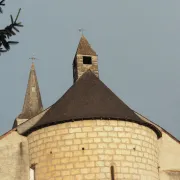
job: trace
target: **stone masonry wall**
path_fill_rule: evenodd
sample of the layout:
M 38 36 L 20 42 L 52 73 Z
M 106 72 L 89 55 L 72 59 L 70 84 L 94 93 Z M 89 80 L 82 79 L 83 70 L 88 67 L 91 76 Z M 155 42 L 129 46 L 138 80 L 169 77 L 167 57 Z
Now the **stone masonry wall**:
M 89 68 L 93 73 L 94 71 L 94 73 L 98 78 L 99 76 L 98 67 L 97 56 L 91 56 L 92 58 L 92 63 L 91 65 L 83 64 L 83 56 L 85 55 L 77 55 L 77 76 L 78 80 Z
M 31 165 L 36 163 L 36 180 L 102 180 L 111 180 L 110 168 L 113 164 L 115 172 L 115 180 L 159 180 L 158 173 L 158 155 L 157 136 L 151 129 L 134 123 L 111 120 L 83 120 L 85 121 L 80 121 L 55 125 L 40 129 L 32 133 L 28 136 L 30 159 Z
M 3 137 L 1 137 L 0 142 L 0 179 L 3 180 L 29 180 L 29 160 L 28 145 L 27 138 L 18 134 L 17 132 L 12 130 L 13 131 L 8 132 L 8 134 Z
M 137 113 L 136 113 L 142 120 L 152 124 L 158 128 L 161 132 L 162 133 L 162 137 L 158 140 L 159 152 L 159 156 L 158 154 L 159 160 L 159 174 L 160 180 L 180 180 L 180 141 L 176 139 L 163 129 L 162 128 L 145 117 Z

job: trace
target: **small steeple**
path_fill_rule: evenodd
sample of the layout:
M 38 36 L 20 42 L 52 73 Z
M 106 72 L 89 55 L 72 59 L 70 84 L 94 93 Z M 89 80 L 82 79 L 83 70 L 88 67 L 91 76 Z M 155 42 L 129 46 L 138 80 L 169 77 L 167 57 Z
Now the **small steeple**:
M 80 55 L 84 55 L 97 56 L 96 52 L 94 51 L 88 41 L 85 37 L 86 36 L 82 35 L 80 40 L 79 43 L 76 54 Z
M 98 68 L 97 55 L 95 51 L 94 51 L 88 41 L 85 37 L 86 36 L 82 35 L 78 45 L 76 53 L 74 58 L 73 67 L 73 74 L 74 82 L 76 82 L 86 71 L 90 69 L 98 78 L 99 76 Z
M 25 98 L 22 112 L 19 117 L 19 118 L 28 119 L 38 114 L 42 111 L 43 107 L 40 92 L 38 82 L 35 69 L 34 63 L 32 63 L 31 69 L 30 71 L 28 83 Z
M 32 63 L 30 71 L 28 83 L 23 107 L 22 112 L 15 121 L 17 121 L 14 124 L 15 127 L 15 124 L 18 125 L 35 116 L 40 113 L 43 109 L 43 107 L 40 92 L 37 78 L 35 68 L 34 63 Z

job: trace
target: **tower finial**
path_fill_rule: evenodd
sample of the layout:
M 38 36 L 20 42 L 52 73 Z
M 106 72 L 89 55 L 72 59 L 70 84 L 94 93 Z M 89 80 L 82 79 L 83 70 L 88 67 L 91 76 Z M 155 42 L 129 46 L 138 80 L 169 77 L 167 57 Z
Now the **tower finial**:
M 40 60 L 33 56 L 30 58 L 28 58 L 32 60 L 32 62 L 33 64 L 35 60 Z
M 79 31 L 83 37 L 85 29 L 81 28 L 80 27 Z

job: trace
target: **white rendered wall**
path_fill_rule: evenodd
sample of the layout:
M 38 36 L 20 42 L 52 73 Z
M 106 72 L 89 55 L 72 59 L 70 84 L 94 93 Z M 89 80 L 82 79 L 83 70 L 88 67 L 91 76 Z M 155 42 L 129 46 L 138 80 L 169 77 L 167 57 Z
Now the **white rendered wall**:
M 3 137 L 0 138 L 0 180 L 29 180 L 29 164 L 28 147 L 27 138 L 20 135 L 15 131 L 13 131 Z
M 161 180 L 179 180 L 180 178 L 180 173 L 179 174 L 179 175 L 175 172 L 180 172 L 180 148 L 180 143 L 174 140 L 174 139 L 164 132 L 163 131 L 162 138 L 158 141 L 160 151 L 159 156 L 160 177 Z M 177 174 L 176 177 L 179 176 L 179 178 L 179 179 L 172 178 L 173 174 L 174 171 L 174 174 Z

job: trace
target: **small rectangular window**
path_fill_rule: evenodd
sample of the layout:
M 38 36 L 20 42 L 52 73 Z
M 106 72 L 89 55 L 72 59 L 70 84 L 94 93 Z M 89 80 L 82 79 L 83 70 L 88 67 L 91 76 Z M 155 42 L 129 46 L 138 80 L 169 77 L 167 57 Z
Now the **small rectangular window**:
M 110 170 L 111 172 L 111 180 L 115 180 L 114 170 L 114 166 L 111 166 Z
M 36 91 L 35 87 L 32 87 L 32 92 L 35 92 Z
M 83 56 L 83 64 L 92 64 L 92 58 L 89 56 Z

